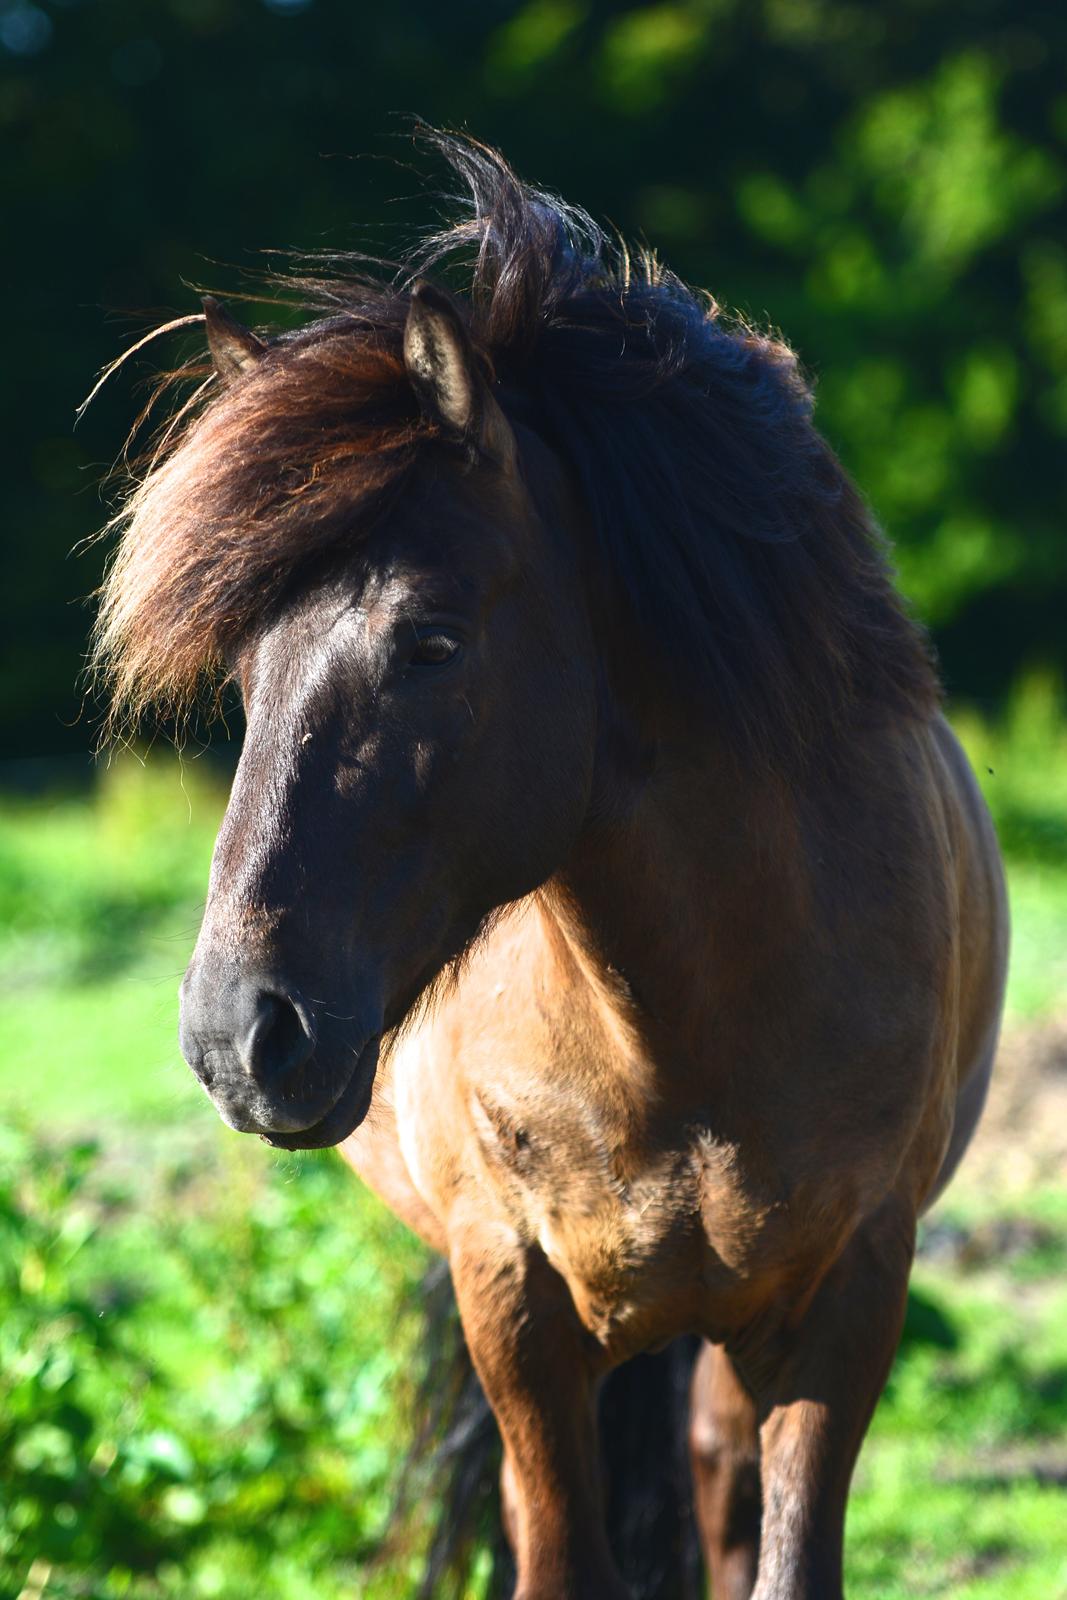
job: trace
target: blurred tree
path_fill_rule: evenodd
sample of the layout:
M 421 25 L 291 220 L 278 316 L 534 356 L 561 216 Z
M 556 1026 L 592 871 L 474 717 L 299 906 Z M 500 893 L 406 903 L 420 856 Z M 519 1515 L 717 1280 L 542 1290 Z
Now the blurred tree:
M 152 322 L 196 307 L 190 284 L 232 288 L 263 246 L 395 249 L 438 213 L 434 181 L 413 167 L 397 111 L 465 127 L 502 147 L 521 171 L 654 244 L 675 268 L 746 314 L 781 326 L 819 380 L 821 421 L 896 541 L 904 585 L 936 630 L 952 691 L 993 699 L 1030 658 L 1067 664 L 1067 570 L 1060 489 L 1067 431 L 1066 11 L 1038 0 L 692 0 L 626 7 L 599 0 L 483 0 L 444 7 L 417 0 L 376 7 L 321 0 L 0 0 L 0 119 L 8 154 L 0 173 L 10 286 L 4 374 L 9 578 L 0 710 L 4 749 L 23 754 L 85 747 L 76 682 L 89 615 L 73 603 L 95 585 L 102 552 L 67 562 L 66 553 L 104 519 L 95 487 L 138 404 L 128 377 L 111 384 L 75 434 L 71 415 L 99 367 Z M 140 366 L 142 376 L 169 356 L 160 345 Z

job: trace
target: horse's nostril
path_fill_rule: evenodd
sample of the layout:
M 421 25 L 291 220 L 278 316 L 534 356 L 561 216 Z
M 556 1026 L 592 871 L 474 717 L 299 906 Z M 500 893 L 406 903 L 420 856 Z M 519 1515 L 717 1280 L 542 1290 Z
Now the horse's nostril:
M 264 991 L 258 997 L 254 1020 L 244 1040 L 240 1055 L 246 1071 L 263 1088 L 280 1089 L 312 1055 L 314 1042 L 295 1004 L 288 997 Z

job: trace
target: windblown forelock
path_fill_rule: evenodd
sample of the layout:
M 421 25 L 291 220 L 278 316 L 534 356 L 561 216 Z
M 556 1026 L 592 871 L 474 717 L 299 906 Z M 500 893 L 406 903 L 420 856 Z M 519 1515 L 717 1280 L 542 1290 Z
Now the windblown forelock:
M 401 325 L 382 322 L 372 329 L 356 318 L 305 330 L 295 339 L 274 345 L 252 373 L 211 401 L 178 435 L 133 491 L 115 523 L 123 535 L 103 588 L 93 654 L 93 672 L 111 696 L 109 734 L 134 723 L 148 710 L 181 717 L 230 652 L 269 614 L 304 567 L 355 545 L 405 478 L 434 430 L 420 413 L 401 358 Z

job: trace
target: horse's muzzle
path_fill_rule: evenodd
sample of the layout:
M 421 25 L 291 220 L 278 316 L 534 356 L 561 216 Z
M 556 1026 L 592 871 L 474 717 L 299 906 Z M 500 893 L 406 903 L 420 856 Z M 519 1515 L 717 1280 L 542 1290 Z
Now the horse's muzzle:
M 211 973 L 195 961 L 182 981 L 180 1039 L 183 1055 L 227 1124 L 237 1131 L 254 1133 L 283 1148 L 319 1148 L 338 1143 L 355 1130 L 369 1108 L 378 1056 L 380 1032 L 350 1026 L 356 1019 L 331 1017 L 321 1034 L 316 1006 L 272 974 L 241 972 L 233 968 L 223 973 Z

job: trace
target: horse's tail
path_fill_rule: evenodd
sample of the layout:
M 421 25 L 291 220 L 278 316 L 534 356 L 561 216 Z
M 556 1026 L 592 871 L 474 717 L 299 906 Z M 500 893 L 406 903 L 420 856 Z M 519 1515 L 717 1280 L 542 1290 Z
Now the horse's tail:
M 499 1481 L 502 1451 L 498 1430 L 474 1368 L 464 1339 L 447 1264 L 439 1260 L 428 1269 L 420 1287 L 422 1361 L 416 1397 L 416 1437 L 402 1474 L 392 1520 L 394 1535 L 386 1540 L 385 1557 L 396 1543 L 396 1529 L 406 1543 L 410 1531 L 427 1549 L 421 1578 L 414 1592 L 418 1600 L 458 1600 L 469 1592 L 471 1579 L 477 1571 L 484 1600 L 507 1600 L 514 1586 L 514 1567 L 502 1526 Z
M 657 1353 L 640 1355 L 609 1374 L 602 1387 L 599 1402 L 601 1449 L 606 1481 L 609 1542 L 635 1600 L 697 1600 L 704 1594 L 702 1561 L 694 1513 L 688 1445 L 690 1384 L 701 1341 L 689 1337 L 678 1339 Z
M 433 1267 L 423 1285 L 426 1362 L 419 1404 L 419 1431 L 401 1490 L 402 1515 L 410 1519 L 416 1497 L 423 1511 L 433 1507 L 419 1600 L 438 1600 L 466 1593 L 475 1573 L 485 1600 L 506 1600 L 514 1586 L 514 1568 L 502 1528 L 499 1482 L 501 1449 L 498 1432 L 463 1339 L 446 1267 Z M 677 1340 L 660 1353 L 639 1356 L 610 1374 L 601 1386 L 599 1409 L 609 1541 L 634 1600 L 697 1600 L 702 1593 L 702 1565 L 693 1511 L 687 1443 L 690 1379 L 700 1343 L 696 1338 Z

